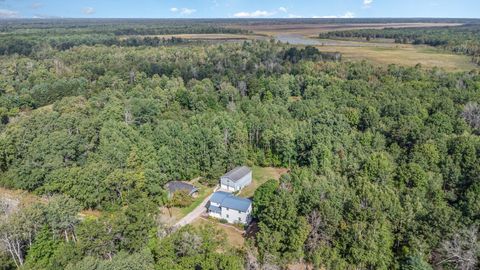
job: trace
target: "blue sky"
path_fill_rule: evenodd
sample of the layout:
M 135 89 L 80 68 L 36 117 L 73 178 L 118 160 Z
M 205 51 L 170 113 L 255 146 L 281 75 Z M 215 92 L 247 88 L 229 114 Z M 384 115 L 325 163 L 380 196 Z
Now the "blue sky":
M 343 0 L 0 0 L 0 18 L 42 18 L 55 17 L 78 18 L 253 18 L 288 18 L 301 17 L 308 18 L 331 17 L 346 18 L 353 17 L 357 18 L 372 17 L 431 17 L 480 18 L 480 0 Z

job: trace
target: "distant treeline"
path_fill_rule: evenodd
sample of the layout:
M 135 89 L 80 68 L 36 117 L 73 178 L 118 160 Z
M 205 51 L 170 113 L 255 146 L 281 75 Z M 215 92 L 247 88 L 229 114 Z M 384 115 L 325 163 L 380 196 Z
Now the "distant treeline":
M 120 39 L 112 34 L 108 35 L 97 34 L 93 35 L 83 35 L 61 36 L 57 36 L 42 38 L 13 37 L 7 38 L 0 38 L 0 55 L 7 55 L 18 54 L 28 56 L 36 52 L 49 48 L 62 51 L 72 48 L 76 46 L 84 45 L 88 46 L 99 45 L 113 46 L 111 45 L 132 47 L 141 46 L 155 46 L 172 45 L 187 42 L 185 39 L 174 37 L 169 38 L 151 37 L 129 37 L 124 39 Z
M 438 47 L 460 54 L 464 54 L 472 57 L 473 62 L 480 65 L 480 24 L 471 24 L 457 27 L 413 28 L 409 28 L 395 29 L 391 28 L 383 29 L 368 29 L 341 31 L 322 33 L 318 36 L 321 38 L 364 38 L 368 40 L 378 38 L 394 39 L 396 43 L 411 44 L 417 45 L 422 44 Z
M 66 50 L 76 46 L 84 45 L 88 46 L 99 45 L 103 45 L 110 46 L 114 45 L 121 46 L 156 46 L 176 44 L 186 41 L 180 38 L 138 37 L 128 37 L 120 40 L 119 36 L 147 35 L 199 34 L 207 34 L 226 33 L 233 34 L 248 33 L 248 31 L 237 29 L 232 29 L 206 23 L 198 24 L 189 24 L 167 20 L 162 23 L 155 21 L 156 23 L 147 22 L 142 25 L 143 20 L 111 20 L 89 20 L 79 24 L 74 24 L 79 20 L 65 20 L 60 24 L 54 20 L 26 20 L 16 24 L 12 24 L 7 21 L 0 23 L 0 33 L 4 32 L 0 37 L 0 55 L 7 55 L 18 54 L 28 56 L 35 52 L 50 48 L 57 50 Z M 118 22 L 117 26 L 114 22 Z

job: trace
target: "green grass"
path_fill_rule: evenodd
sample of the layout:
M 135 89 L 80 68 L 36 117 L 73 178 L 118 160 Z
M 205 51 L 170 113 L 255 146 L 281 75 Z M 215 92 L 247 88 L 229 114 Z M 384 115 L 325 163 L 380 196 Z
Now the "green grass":
M 278 180 L 282 174 L 286 173 L 289 170 L 284 168 L 262 167 L 254 166 L 252 169 L 253 176 L 252 183 L 241 191 L 239 194 L 240 197 L 249 198 L 253 197 L 255 190 L 264 183 L 270 179 L 274 179 Z
M 201 185 L 197 183 L 195 184 L 199 189 L 199 193 L 197 198 L 194 198 L 193 202 L 187 207 L 181 208 L 180 209 L 180 215 L 182 215 L 178 218 L 182 218 L 192 211 L 202 203 L 204 199 L 208 196 L 213 192 L 213 188 L 202 185 Z

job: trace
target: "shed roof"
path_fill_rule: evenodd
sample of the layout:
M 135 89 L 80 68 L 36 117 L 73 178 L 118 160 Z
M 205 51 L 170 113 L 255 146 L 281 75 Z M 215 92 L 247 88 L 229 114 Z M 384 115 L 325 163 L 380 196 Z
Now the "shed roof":
M 174 193 L 181 190 L 185 190 L 190 194 L 191 194 L 198 191 L 198 189 L 194 186 L 188 183 L 183 182 L 179 181 L 172 181 L 168 183 L 167 182 L 167 187 L 170 193 Z
M 245 166 L 241 166 L 235 168 L 224 175 L 223 174 L 222 178 L 227 178 L 232 181 L 235 182 L 239 180 L 252 171 L 251 170 L 249 167 Z
M 217 191 L 211 196 L 210 201 L 216 203 L 220 205 L 220 207 L 223 207 L 244 212 L 246 212 L 252 203 L 251 200 L 234 196 L 233 194 L 221 191 Z M 210 203 L 209 208 L 209 210 L 212 206 Z

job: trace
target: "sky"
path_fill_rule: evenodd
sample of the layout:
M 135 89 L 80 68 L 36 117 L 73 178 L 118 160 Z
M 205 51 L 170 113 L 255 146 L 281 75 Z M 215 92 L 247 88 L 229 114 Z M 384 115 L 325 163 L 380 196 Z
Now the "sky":
M 0 19 L 11 18 L 360 18 L 383 17 L 405 17 L 480 18 L 480 0 L 0 0 Z

